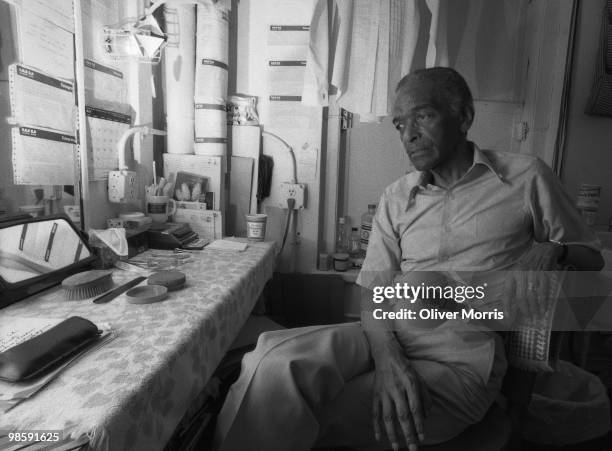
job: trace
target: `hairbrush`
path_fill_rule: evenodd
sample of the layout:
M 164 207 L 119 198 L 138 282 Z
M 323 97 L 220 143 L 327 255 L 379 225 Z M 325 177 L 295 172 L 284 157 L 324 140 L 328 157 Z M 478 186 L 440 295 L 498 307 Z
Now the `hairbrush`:
M 91 270 L 75 274 L 67 278 L 62 281 L 62 286 L 65 290 L 66 296 L 66 300 L 79 300 L 93 297 L 103 293 L 109 290 L 113 287 L 112 270 Z

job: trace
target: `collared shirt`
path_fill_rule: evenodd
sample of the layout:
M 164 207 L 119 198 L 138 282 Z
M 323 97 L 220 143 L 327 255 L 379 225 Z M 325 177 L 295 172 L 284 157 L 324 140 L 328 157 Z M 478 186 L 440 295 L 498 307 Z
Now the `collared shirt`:
M 474 163 L 459 181 L 446 188 L 431 185 L 431 174 L 417 171 L 407 174 L 387 187 L 380 200 L 370 236 L 367 254 L 357 281 L 359 285 L 370 288 L 376 285 L 376 273 L 391 271 L 492 271 L 510 269 L 536 242 L 557 241 L 600 249 L 600 244 L 594 233 L 585 225 L 578 211 L 550 169 L 541 160 L 528 155 L 478 149 L 474 144 Z

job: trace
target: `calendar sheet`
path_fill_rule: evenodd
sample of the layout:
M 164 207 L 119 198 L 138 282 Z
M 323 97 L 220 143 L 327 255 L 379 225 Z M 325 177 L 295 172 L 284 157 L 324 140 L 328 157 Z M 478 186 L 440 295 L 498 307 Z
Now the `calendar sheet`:
M 85 88 L 86 104 L 107 109 L 114 109 L 119 108 L 120 112 L 129 111 L 129 105 L 127 105 L 126 83 L 123 73 L 119 70 L 113 67 L 101 64 L 95 61 L 89 59 L 85 59 Z
M 76 141 L 74 136 L 55 132 L 55 131 L 32 127 L 23 126 L 12 128 L 12 152 L 14 183 L 29 185 L 75 185 L 74 163 L 76 152 Z
M 86 111 L 88 131 L 90 138 L 88 145 L 89 171 L 90 180 L 104 180 L 108 178 L 108 172 L 114 170 L 118 170 L 118 153 L 117 144 L 122 134 L 130 128 L 131 117 L 122 113 L 86 106 Z
M 18 64 L 12 64 L 9 68 L 11 114 L 18 124 L 26 124 L 54 129 L 71 135 L 75 135 L 75 110 L 76 110 L 73 84 L 47 75 L 28 67 Z

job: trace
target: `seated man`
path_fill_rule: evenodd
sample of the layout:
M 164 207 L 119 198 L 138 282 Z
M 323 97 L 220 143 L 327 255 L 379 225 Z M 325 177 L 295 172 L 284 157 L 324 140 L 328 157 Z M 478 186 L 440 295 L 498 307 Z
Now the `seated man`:
M 370 312 L 365 311 L 361 323 L 311 327 L 262 334 L 255 350 L 244 357 L 241 376 L 231 389 L 218 420 L 216 443 L 221 450 L 307 450 L 314 446 L 373 446 L 416 449 L 418 445 L 446 442 L 483 417 L 497 396 L 507 366 L 500 337 L 477 322 L 450 319 L 436 323 L 432 328 L 409 324 L 397 330 L 377 327 Z M 561 262 L 586 270 L 600 270 L 603 264 L 597 239 L 586 226 L 549 168 L 539 160 L 527 155 L 481 150 L 466 138 L 474 117 L 473 99 L 465 80 L 455 71 L 446 67 L 415 71 L 402 79 L 397 86 L 393 120 L 410 160 L 417 169 L 391 184 L 382 195 L 373 224 L 367 255 L 357 283 L 369 290 L 393 280 L 389 274 L 400 272 L 416 285 L 429 283 L 427 275 L 457 271 L 496 271 L 516 268 L 532 271 L 549 271 Z

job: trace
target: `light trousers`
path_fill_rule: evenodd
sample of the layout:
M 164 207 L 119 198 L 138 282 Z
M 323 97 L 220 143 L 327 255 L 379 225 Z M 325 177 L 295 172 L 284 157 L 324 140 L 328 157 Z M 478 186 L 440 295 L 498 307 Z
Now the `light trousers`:
M 309 450 L 314 446 L 348 446 L 372 449 L 390 448 L 388 441 L 377 443 L 374 437 L 372 417 L 374 367 L 367 338 L 358 322 L 338 325 L 306 327 L 264 333 L 259 338 L 256 349 L 244 356 L 240 377 L 231 388 L 218 418 L 214 448 L 225 451 L 234 450 L 286 451 Z M 499 393 L 506 365 L 501 339 L 494 334 L 469 329 L 451 324 L 434 333 L 423 332 L 416 338 L 397 333 L 405 351 L 415 369 L 424 381 L 432 402 L 425 420 L 425 444 L 441 443 L 459 434 L 470 425 L 481 420 Z

